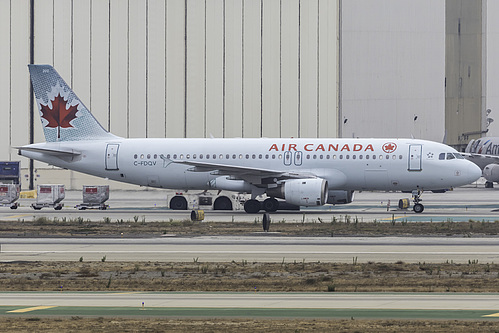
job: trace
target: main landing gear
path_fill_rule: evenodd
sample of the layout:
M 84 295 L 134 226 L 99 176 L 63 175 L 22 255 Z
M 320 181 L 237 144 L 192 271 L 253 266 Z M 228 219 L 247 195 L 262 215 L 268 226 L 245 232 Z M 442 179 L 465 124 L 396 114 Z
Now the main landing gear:
M 262 209 L 266 211 L 267 212 L 276 212 L 279 207 L 279 202 L 274 198 L 268 198 L 261 202 L 255 199 L 252 199 L 245 202 L 244 206 L 244 210 L 248 213 L 257 213 Z
M 414 203 L 413 210 L 416 213 L 421 213 L 424 211 L 424 207 L 423 204 L 419 203 L 423 200 L 419 197 L 422 195 L 422 191 L 418 190 L 416 190 L 412 192 L 412 194 Z

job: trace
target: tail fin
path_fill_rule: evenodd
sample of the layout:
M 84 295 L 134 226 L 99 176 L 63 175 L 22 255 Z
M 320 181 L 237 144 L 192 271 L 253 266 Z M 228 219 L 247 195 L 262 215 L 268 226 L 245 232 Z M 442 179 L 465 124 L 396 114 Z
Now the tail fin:
M 35 94 L 45 136 L 47 142 L 92 140 L 99 139 L 111 139 L 116 137 L 104 129 L 52 66 L 48 65 L 28 65 L 33 88 Z

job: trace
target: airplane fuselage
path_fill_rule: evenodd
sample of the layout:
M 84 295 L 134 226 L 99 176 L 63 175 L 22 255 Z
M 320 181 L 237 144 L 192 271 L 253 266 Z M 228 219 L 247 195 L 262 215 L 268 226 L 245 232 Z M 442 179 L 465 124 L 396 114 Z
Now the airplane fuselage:
M 106 140 L 53 142 L 30 145 L 26 147 L 60 150 L 73 150 L 80 153 L 72 156 L 52 155 L 36 151 L 22 150 L 22 155 L 57 166 L 115 180 L 134 184 L 161 188 L 206 190 L 214 188 L 225 189 L 223 184 L 215 186 L 213 181 L 224 174 L 210 170 L 203 171 L 203 164 L 271 170 L 281 172 L 308 174 L 327 180 L 329 190 L 399 190 L 408 191 L 416 189 L 439 190 L 467 184 L 475 180 L 476 171 L 468 161 L 456 158 L 448 159 L 438 158 L 442 154 L 458 154 L 455 150 L 442 144 L 422 140 L 400 139 L 242 139 L 116 139 Z M 264 187 L 266 179 L 256 179 L 251 184 Z

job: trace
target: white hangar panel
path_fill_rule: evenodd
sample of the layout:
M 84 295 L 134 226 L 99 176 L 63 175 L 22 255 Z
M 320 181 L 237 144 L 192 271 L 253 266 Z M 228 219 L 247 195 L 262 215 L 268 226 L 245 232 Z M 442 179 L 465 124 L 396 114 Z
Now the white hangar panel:
M 167 94 L 166 99 L 166 137 L 185 137 L 185 123 L 184 82 L 185 54 L 184 49 L 185 45 L 184 41 L 185 33 L 185 4 L 183 0 L 171 0 L 166 3 L 167 7 L 167 13 L 166 22 L 167 26 L 166 65 L 166 76 L 167 80 L 166 89 Z
M 147 71 L 147 98 L 148 102 L 147 137 L 166 137 L 166 125 L 165 121 L 166 117 L 166 58 L 166 2 L 162 0 L 154 0 L 148 2 L 148 19 L 147 34 L 148 38 L 147 47 L 147 62 L 148 66 Z
M 243 9 L 243 133 L 243 137 L 261 137 L 261 113 L 262 109 L 261 90 L 261 1 L 245 1 Z
M 441 141 L 444 134 L 445 28 L 445 1 L 382 0 L 375 2 L 364 0 L 342 1 L 342 31 L 341 50 L 342 54 L 341 73 L 341 136 L 346 137 L 409 137 L 413 135 L 419 138 Z
M 29 1 L 16 1 L 11 3 L 11 29 L 10 33 L 11 37 L 10 44 L 10 102 L 11 126 L 19 130 L 12 130 L 11 143 L 12 146 L 17 146 L 24 145 L 29 143 L 29 129 L 30 125 L 29 118 L 29 98 L 30 94 L 29 83 L 29 77 L 27 65 L 30 59 L 29 44 L 29 29 L 30 25 L 29 14 Z M 10 160 L 20 160 L 22 167 L 26 167 L 30 164 L 28 159 L 17 156 L 17 151 L 13 150 L 9 147 L 10 153 Z M 40 128 L 40 121 L 35 109 L 35 121 L 34 126 Z M 2 108 L 0 111 L 3 117 L 4 113 Z M 3 53 L 3 46 L 0 52 Z
M 262 136 L 267 137 L 280 137 L 281 133 L 280 98 L 280 0 L 267 0 L 263 2 L 263 30 L 262 34 L 263 38 L 262 45 L 262 99 Z
M 90 75 L 91 91 L 90 100 L 83 101 L 97 119 L 105 129 L 109 130 L 109 3 L 101 1 L 93 1 L 91 5 L 91 52 Z
M 225 1 L 225 55 L 224 98 L 224 131 L 225 137 L 242 137 L 242 131 L 242 66 L 242 0 L 236 0 L 232 1 Z
M 300 69 L 301 73 L 300 78 L 300 132 L 299 130 L 300 137 L 317 137 L 318 119 L 318 105 L 317 101 L 318 87 L 318 0 L 310 0 L 301 3 L 300 32 Z
M 90 0 L 79 1 L 73 2 L 73 27 L 72 66 L 73 76 L 70 85 L 83 103 L 89 108 L 91 109 L 90 101 L 91 99 L 91 83 L 90 79 L 91 67 L 91 55 L 90 51 L 91 47 L 91 24 L 91 4 Z
M 319 1 L 319 64 L 318 93 L 319 99 L 318 103 L 319 107 L 319 111 L 318 137 L 337 137 L 338 117 L 338 101 L 337 97 L 338 93 L 338 77 L 337 72 L 339 67 L 338 60 L 337 38 L 338 32 L 338 3 L 333 0 Z
M 69 85 L 72 81 L 71 72 L 72 56 L 71 42 L 72 38 L 72 30 L 71 26 L 72 10 L 71 2 L 66 0 L 54 0 L 54 12 L 58 18 L 53 20 L 53 37 L 54 43 L 53 56 L 53 66 Z M 36 63 L 40 63 L 40 61 L 35 57 Z
M 223 0 L 211 0 L 206 2 L 206 57 L 205 61 L 206 67 L 206 87 L 206 123 L 205 136 L 224 137 L 224 93 L 223 89 L 224 85 L 224 22 L 224 11 Z
M 282 126 L 281 137 L 297 137 L 299 132 L 299 115 L 298 111 L 299 99 L 298 65 L 299 61 L 298 55 L 299 51 L 298 45 L 299 37 L 299 0 L 282 1 L 281 49 L 281 64 L 282 68 L 281 77 L 281 122 Z
M 128 22 L 129 35 L 128 48 L 129 59 L 128 70 L 129 99 L 128 122 L 128 133 L 129 137 L 141 138 L 146 136 L 147 111 L 146 76 L 146 6 L 144 1 L 140 0 L 129 0 L 129 14 L 130 19 Z
M 187 71 L 186 86 L 186 137 L 205 137 L 205 123 L 206 119 L 205 104 L 205 8 L 205 2 L 197 1 L 187 1 L 187 24 L 186 39 L 187 43 L 186 50 L 187 61 L 186 66 Z
M 127 121 L 128 105 L 127 101 L 128 87 L 128 60 L 129 62 L 127 41 L 128 37 L 128 9 L 127 2 L 118 0 L 112 0 L 110 3 L 110 85 L 110 130 L 113 134 L 124 137 L 128 136 L 127 127 Z
M 12 133 L 12 111 L 10 86 L 10 74 L 11 70 L 10 65 L 11 56 L 10 52 L 0 52 L 0 73 L 3 73 L 0 76 L 0 107 L 2 119 L 2 125 L 0 128 L 0 142 L 2 143 L 0 146 L 0 161 L 11 160 L 10 150 Z M 11 9 L 10 2 L 2 1 L 0 4 L 0 31 L 3 31 L 0 35 L 0 43 L 3 49 L 10 49 L 11 41 L 11 17 L 10 13 Z M 17 106 L 18 112 L 28 107 L 28 103 L 24 103 Z

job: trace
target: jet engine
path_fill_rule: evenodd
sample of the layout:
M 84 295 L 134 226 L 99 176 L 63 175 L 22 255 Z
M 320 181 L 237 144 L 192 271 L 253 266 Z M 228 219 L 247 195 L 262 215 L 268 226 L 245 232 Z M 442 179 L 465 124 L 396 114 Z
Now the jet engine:
M 328 184 L 326 180 L 319 178 L 315 178 L 313 179 L 297 179 L 287 180 L 281 185 L 275 188 L 271 188 L 267 189 L 267 195 L 270 197 L 275 197 L 285 199 L 287 203 L 299 206 L 320 206 L 326 204 L 328 197 Z
M 487 181 L 492 182 L 499 182 L 499 165 L 497 164 L 488 164 L 483 170 L 483 176 Z
M 352 190 L 344 191 L 346 190 L 333 190 L 329 191 L 328 196 L 327 203 L 332 204 L 347 204 L 352 202 L 354 194 L 353 196 L 354 191 Z

